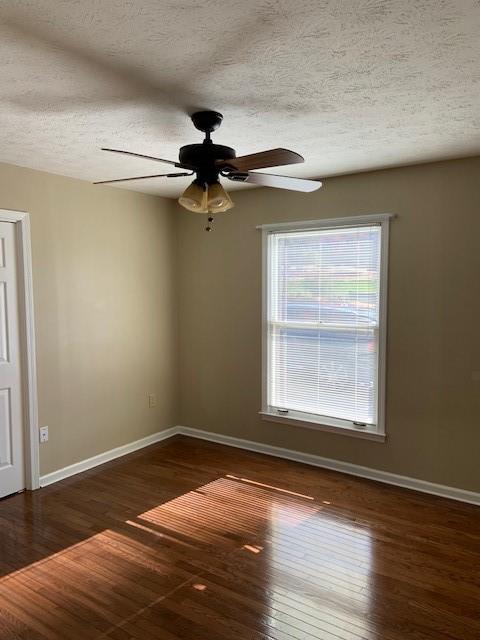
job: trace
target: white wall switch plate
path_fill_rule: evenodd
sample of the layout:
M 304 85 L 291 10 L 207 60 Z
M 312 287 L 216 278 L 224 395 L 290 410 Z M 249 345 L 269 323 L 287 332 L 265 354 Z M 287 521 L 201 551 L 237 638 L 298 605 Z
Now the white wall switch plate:
M 48 442 L 49 436 L 48 426 L 44 426 L 40 428 L 40 443 Z
M 149 408 L 152 408 L 157 406 L 157 398 L 155 394 L 149 394 L 148 396 L 149 404 Z

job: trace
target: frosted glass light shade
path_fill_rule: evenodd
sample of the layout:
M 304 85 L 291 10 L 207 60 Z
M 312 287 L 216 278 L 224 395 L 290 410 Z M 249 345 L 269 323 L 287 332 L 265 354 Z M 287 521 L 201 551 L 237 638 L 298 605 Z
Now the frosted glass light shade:
M 208 186 L 207 206 L 209 213 L 220 213 L 225 212 L 234 207 L 234 204 L 230 197 L 223 187 L 218 181 Z
M 188 210 L 193 212 L 206 213 L 208 212 L 207 201 L 207 189 L 194 180 L 187 188 L 178 200 L 179 204 Z

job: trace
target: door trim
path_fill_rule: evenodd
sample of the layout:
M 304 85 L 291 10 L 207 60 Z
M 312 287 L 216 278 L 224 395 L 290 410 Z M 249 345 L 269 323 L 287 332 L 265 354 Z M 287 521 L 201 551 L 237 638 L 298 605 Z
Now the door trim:
M 38 432 L 38 407 L 36 361 L 32 269 L 30 219 L 28 212 L 0 209 L 0 221 L 14 223 L 17 252 L 18 293 L 19 307 L 19 326 L 22 378 L 23 415 L 25 462 L 25 475 L 26 489 L 31 490 L 39 489 L 40 485 L 39 447 Z

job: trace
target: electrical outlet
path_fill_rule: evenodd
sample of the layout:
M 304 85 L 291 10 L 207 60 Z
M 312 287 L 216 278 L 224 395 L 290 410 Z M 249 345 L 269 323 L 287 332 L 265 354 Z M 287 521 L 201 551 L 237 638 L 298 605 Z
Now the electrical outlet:
M 149 408 L 153 408 L 157 406 L 157 398 L 155 394 L 149 394 L 148 397 L 149 404 Z
M 40 428 L 40 443 L 44 443 L 48 441 L 49 437 L 49 435 L 48 426 L 44 426 Z

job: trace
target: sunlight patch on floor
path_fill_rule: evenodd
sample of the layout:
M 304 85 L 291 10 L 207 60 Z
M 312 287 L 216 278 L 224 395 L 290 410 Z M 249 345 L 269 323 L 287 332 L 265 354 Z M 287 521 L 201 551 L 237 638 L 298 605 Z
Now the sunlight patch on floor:
M 290 624 L 301 627 L 311 625 L 325 633 L 343 637 L 343 633 L 348 632 L 354 637 L 369 637 L 375 628 L 367 620 L 370 606 L 370 595 L 369 591 L 372 567 L 373 541 L 368 529 L 355 525 L 324 512 L 317 517 L 309 519 L 294 530 L 285 525 L 285 505 L 280 509 L 274 503 L 271 508 L 270 555 L 270 570 L 273 576 L 270 602 L 271 625 L 279 629 L 283 627 L 283 613 L 288 605 Z M 297 507 L 292 507 L 294 514 Z

